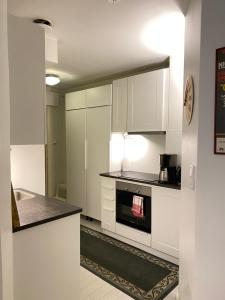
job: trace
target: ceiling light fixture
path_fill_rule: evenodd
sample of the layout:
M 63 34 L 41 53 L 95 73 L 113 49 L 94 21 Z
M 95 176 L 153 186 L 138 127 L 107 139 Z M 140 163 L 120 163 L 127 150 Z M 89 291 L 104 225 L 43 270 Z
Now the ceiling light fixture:
M 49 20 L 41 18 L 35 18 L 34 20 L 33 18 L 33 23 L 37 24 L 44 28 L 45 29 L 52 29 L 52 24 Z
M 61 81 L 59 76 L 54 74 L 46 74 L 46 84 L 50 86 L 54 86 L 58 84 Z

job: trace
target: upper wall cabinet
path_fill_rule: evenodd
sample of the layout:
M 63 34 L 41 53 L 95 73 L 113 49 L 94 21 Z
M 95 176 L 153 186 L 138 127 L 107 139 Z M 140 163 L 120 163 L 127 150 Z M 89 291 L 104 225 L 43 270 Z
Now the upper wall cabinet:
M 68 93 L 66 94 L 65 109 L 68 110 L 72 110 L 77 109 L 86 108 L 86 91 L 84 90 L 75 92 Z
M 113 107 L 112 130 L 114 132 L 138 132 L 161 131 L 167 131 L 168 111 L 169 78 L 169 69 L 162 69 L 113 81 Z
M 37 144 L 44 144 L 44 107 L 46 87 L 45 86 L 45 31 L 40 27 L 31 23 L 30 20 L 26 20 L 18 17 L 9 16 L 8 26 L 9 60 L 9 72 L 10 94 L 11 131 L 11 144 L 14 145 Z
M 88 89 L 86 91 L 86 106 L 89 107 L 94 107 L 103 106 L 112 105 L 112 85 L 110 84 L 108 85 L 106 85 L 94 88 Z
M 126 132 L 127 130 L 127 85 L 128 79 L 126 78 L 122 78 L 124 79 L 120 79 L 113 81 L 113 96 L 112 117 L 112 131 L 115 132 Z
M 166 131 L 166 122 L 164 109 L 168 96 L 168 88 L 169 74 L 168 69 L 162 69 L 134 76 L 128 78 L 128 107 L 127 130 L 129 132 L 159 131 Z
M 66 110 L 70 110 L 94 107 L 112 105 L 112 85 L 110 84 L 94 88 L 68 93 L 66 95 L 66 104 L 65 108 Z

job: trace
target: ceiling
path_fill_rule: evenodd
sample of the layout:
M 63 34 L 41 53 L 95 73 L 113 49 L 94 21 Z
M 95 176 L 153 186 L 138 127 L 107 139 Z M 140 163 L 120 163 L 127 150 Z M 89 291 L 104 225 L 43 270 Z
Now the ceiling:
M 187 5 L 188 0 L 121 0 L 114 4 L 110 4 L 108 0 L 18 0 L 8 0 L 9 13 L 22 17 L 31 18 L 40 17 L 48 19 L 53 23 L 53 29 L 51 35 L 57 38 L 58 42 L 59 60 L 59 64 L 47 64 L 47 70 L 55 73 L 61 76 L 62 80 L 58 87 L 65 90 L 69 90 L 75 88 L 80 85 L 100 79 L 113 74 L 128 71 L 143 66 L 161 62 L 169 55 L 160 53 L 150 47 L 146 47 L 142 39 L 142 33 L 144 29 L 151 20 L 161 15 L 176 12 L 184 11 Z

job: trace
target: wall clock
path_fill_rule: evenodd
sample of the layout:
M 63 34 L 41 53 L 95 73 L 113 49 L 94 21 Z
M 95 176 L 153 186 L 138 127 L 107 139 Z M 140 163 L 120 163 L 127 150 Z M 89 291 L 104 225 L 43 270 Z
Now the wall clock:
M 194 91 L 193 80 L 192 76 L 188 76 L 186 80 L 185 86 L 184 97 L 184 112 L 185 118 L 187 122 L 188 125 L 190 125 L 192 119 L 194 103 Z

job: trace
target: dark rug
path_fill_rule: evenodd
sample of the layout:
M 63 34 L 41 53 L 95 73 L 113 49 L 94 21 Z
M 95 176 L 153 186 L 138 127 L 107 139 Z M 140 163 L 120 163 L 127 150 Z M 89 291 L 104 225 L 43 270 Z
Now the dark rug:
M 174 264 L 157 257 L 124 243 L 98 232 L 81 225 L 81 264 L 82 266 L 111 284 L 135 299 L 141 300 L 145 299 L 152 300 L 161 300 L 173 290 L 178 285 L 178 266 Z

